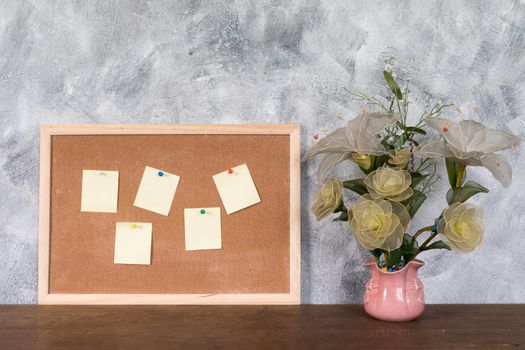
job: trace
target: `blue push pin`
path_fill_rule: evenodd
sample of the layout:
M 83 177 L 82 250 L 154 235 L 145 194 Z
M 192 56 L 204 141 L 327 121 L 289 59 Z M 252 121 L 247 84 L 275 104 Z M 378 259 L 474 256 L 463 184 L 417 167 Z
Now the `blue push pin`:
M 162 171 L 158 171 L 158 176 L 162 177 L 163 175 L 164 177 L 164 173 Z
M 393 271 L 391 266 L 390 268 L 389 266 L 388 271 L 388 272 L 392 272 Z
M 201 214 L 205 214 L 206 213 L 205 209 L 201 209 L 200 212 Z

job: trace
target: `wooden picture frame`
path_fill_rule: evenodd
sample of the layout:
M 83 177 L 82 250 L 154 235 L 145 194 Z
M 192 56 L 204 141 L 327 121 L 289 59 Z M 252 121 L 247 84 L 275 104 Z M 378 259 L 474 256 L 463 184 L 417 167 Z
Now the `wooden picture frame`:
M 40 187 L 39 210 L 39 252 L 38 275 L 38 304 L 212 304 L 300 304 L 300 267 L 301 263 L 300 248 L 300 125 L 288 125 L 41 125 L 40 140 Z M 289 230 L 290 235 L 289 268 L 289 293 L 243 294 L 64 294 L 50 293 L 49 287 L 50 271 L 50 256 L 51 188 L 52 137 L 56 135 L 164 135 L 166 134 L 197 135 L 289 135 L 290 147 L 289 157 L 290 161 Z

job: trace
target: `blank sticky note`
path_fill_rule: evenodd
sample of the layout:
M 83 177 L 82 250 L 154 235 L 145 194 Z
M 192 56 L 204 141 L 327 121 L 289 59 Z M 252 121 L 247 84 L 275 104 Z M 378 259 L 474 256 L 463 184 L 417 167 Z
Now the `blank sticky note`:
M 82 183 L 81 210 L 83 212 L 102 212 L 115 213 L 117 212 L 119 171 L 93 170 L 83 170 Z
M 180 178 L 179 176 L 161 170 L 146 166 L 143 175 L 134 203 L 134 206 L 138 207 L 163 215 L 168 216 Z
M 129 264 L 150 265 L 151 261 L 152 223 L 132 222 L 117 222 L 116 227 L 114 261 L 115 264 Z
M 221 217 L 220 208 L 216 207 L 212 208 L 188 208 L 184 209 L 185 244 L 185 250 L 222 249 L 221 233 Z
M 246 163 L 224 171 L 213 176 L 213 178 L 227 214 L 230 214 L 260 202 L 260 198 Z

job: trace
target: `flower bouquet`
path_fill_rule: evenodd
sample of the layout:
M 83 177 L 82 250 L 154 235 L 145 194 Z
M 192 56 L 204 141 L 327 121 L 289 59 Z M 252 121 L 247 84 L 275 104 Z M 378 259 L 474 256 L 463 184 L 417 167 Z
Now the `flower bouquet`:
M 441 117 L 442 112 L 451 105 L 441 103 L 433 106 L 430 111 L 422 114 L 415 125 L 407 125 L 410 90 L 407 82 L 401 90 L 389 66 L 383 73 L 389 93 L 385 102 L 361 93 L 351 93 L 354 97 L 365 102 L 378 112 L 364 111 L 345 126 L 334 131 L 318 141 L 307 150 L 303 161 L 322 154 L 317 174 L 322 185 L 313 197 L 312 210 L 318 221 L 336 213 L 335 221 L 345 221 L 359 244 L 373 255 L 374 259 L 367 263 L 372 272 L 372 279 L 367 283 L 364 302 L 366 312 L 379 319 L 399 321 L 417 318 L 424 310 L 423 286 L 416 272 L 424 263 L 417 258 L 424 250 L 443 249 L 464 252 L 471 252 L 482 242 L 485 223 L 483 210 L 466 200 L 479 193 L 487 193 L 488 189 L 476 182 L 467 180 L 468 166 L 483 166 L 506 187 L 511 183 L 511 168 L 504 156 L 495 152 L 516 147 L 520 141 L 518 137 L 508 132 L 488 128 L 473 120 L 454 121 Z M 448 205 L 434 221 L 410 234 L 409 223 L 427 198 L 433 184 L 440 179 L 435 158 L 444 158 L 450 188 L 446 194 Z M 341 162 L 353 162 L 362 172 L 361 178 L 344 180 L 333 178 L 325 180 L 334 167 Z M 345 203 L 342 194 L 344 188 L 360 196 L 352 203 Z M 426 136 L 428 128 L 434 133 L 431 137 Z

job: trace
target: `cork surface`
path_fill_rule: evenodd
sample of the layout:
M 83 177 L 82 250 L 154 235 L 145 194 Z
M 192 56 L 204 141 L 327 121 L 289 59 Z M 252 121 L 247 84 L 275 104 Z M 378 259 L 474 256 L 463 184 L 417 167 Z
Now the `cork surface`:
M 178 294 L 205 293 L 287 293 L 289 289 L 289 185 L 289 135 L 88 135 L 84 136 L 52 136 L 50 259 L 50 293 L 174 293 Z M 223 250 L 184 251 L 183 208 L 221 206 Z M 146 164 L 179 175 L 181 179 L 168 217 L 134 207 L 133 202 Z M 128 265 L 113 264 L 115 226 L 118 221 L 152 222 L 153 226 L 152 258 L 150 266 Z M 244 163 L 248 165 L 261 199 L 260 203 L 230 215 L 226 215 L 211 175 Z M 119 192 L 118 213 L 80 213 L 82 169 L 119 170 Z

